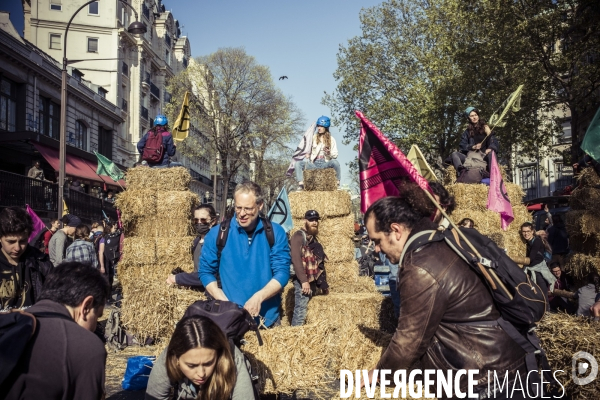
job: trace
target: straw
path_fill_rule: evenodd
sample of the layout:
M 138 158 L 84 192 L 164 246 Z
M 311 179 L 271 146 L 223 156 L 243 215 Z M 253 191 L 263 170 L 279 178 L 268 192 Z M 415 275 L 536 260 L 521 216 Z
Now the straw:
M 292 192 L 288 194 L 293 218 L 303 219 L 306 211 L 312 209 L 317 210 L 322 218 L 345 216 L 351 213 L 351 207 L 350 192 L 343 190 L 339 190 L 323 192 L 315 191 L 305 191 Z
M 308 191 L 336 191 L 338 188 L 338 182 L 336 174 L 334 168 L 325 168 L 327 169 L 322 169 L 304 170 L 304 189 Z

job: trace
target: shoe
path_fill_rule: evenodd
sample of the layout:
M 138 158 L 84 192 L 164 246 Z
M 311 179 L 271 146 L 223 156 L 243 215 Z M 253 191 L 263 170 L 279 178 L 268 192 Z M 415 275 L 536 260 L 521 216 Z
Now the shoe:
M 304 186 L 303 184 L 299 184 L 296 190 L 297 191 L 302 191 L 304 190 Z

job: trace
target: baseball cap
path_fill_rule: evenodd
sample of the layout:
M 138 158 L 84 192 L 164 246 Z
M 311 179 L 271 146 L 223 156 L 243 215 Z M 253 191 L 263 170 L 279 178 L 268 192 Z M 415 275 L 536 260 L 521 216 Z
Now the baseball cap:
M 307 212 L 306 210 L 305 216 L 304 218 L 308 220 L 319 220 L 320 218 L 320 217 L 319 213 L 315 210 L 308 210 Z
M 82 223 L 80 218 L 74 215 L 68 214 L 67 217 L 67 223 L 66 225 L 70 227 L 76 227 L 80 225 Z

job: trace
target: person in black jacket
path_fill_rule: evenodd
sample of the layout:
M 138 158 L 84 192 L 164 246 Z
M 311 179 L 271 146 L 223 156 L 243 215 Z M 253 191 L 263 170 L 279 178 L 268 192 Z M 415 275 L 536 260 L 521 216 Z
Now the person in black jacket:
M 25 209 L 14 207 L 7 207 L 0 214 L 0 310 L 8 310 L 14 308 L 27 308 L 35 304 L 40 295 L 45 278 L 52 268 L 52 264 L 49 260 L 47 255 L 34 247 L 28 245 L 28 239 L 33 229 L 32 219 Z
M 464 168 L 463 165 L 467 158 L 467 154 L 471 151 L 481 151 L 484 155 L 484 159 L 488 165 L 488 172 L 491 159 L 491 151 L 498 152 L 499 147 L 497 139 L 491 132 L 491 130 L 483 118 L 480 117 L 480 111 L 473 107 L 468 107 L 465 111 L 465 115 L 468 120 L 468 127 L 463 133 L 459 145 L 459 151 L 455 151 L 445 161 L 446 164 L 452 164 L 456 170 L 459 176 Z

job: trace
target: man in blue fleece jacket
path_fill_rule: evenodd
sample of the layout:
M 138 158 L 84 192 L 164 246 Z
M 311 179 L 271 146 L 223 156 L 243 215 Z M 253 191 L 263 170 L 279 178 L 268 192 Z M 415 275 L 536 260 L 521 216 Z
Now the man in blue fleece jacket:
M 221 254 L 220 264 L 217 258 L 217 237 L 220 225 L 212 228 L 206 236 L 200 258 L 199 277 L 208 292 L 217 300 L 228 300 L 243 306 L 252 316 L 264 318 L 264 325 L 268 327 L 279 324 L 280 318 L 281 290 L 288 282 L 290 275 L 290 249 L 284 229 L 276 223 L 272 223 L 275 241 L 274 246 L 270 247 L 263 224 L 259 217 L 264 205 L 262 190 L 256 183 L 248 181 L 237 185 L 234 193 L 235 215 L 230 224 L 227 242 Z M 216 275 L 218 271 L 223 289 L 218 287 Z

